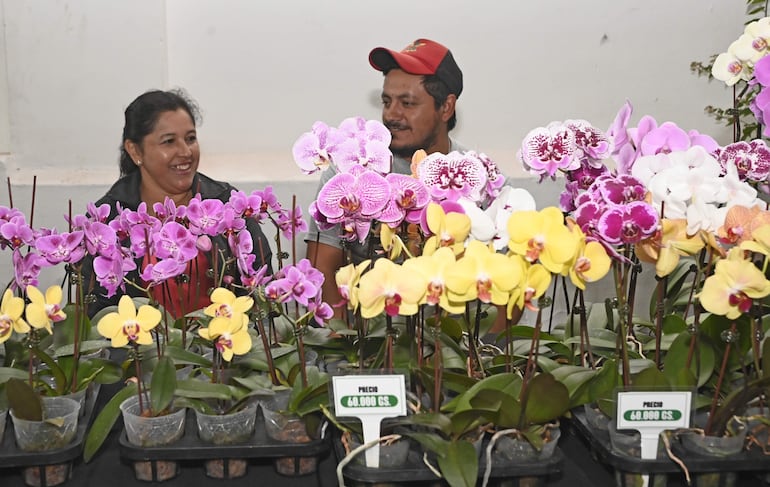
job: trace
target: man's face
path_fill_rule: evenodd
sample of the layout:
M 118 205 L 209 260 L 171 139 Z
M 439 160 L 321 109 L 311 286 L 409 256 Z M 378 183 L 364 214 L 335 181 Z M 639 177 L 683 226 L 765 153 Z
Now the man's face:
M 391 69 L 385 77 L 382 94 L 382 121 L 391 132 L 392 138 L 390 148 L 394 155 L 410 160 L 416 150 L 423 149 L 430 153 L 440 149 L 434 147 L 438 140 L 443 140 L 447 134 L 446 121 L 442 121 L 442 110 L 435 108 L 434 100 L 425 89 L 422 83 L 422 76 L 409 74 L 399 69 Z M 444 137 L 440 137 L 443 131 Z

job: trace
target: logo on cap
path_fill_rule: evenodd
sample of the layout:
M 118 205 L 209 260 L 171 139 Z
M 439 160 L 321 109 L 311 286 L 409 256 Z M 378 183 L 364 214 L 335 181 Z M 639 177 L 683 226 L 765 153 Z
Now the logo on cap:
M 402 52 L 413 52 L 417 51 L 418 48 L 427 45 L 423 42 L 420 42 L 420 40 L 416 40 L 404 48 Z

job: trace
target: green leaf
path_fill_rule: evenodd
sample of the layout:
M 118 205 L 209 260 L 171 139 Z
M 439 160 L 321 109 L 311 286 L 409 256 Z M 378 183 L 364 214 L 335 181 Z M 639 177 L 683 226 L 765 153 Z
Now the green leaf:
M 31 421 L 42 421 L 43 417 L 43 411 L 41 398 L 27 382 L 19 379 L 11 378 L 6 382 L 6 392 L 10 408 L 15 416 L 20 419 Z
M 113 396 L 95 418 L 89 430 L 85 440 L 83 456 L 84 462 L 89 462 L 102 445 L 109 434 L 120 413 L 119 407 L 122 402 L 137 393 L 137 386 L 131 382 Z
M 566 387 L 555 379 L 552 374 L 544 373 L 540 373 L 532 378 L 526 391 L 526 398 L 522 398 L 522 403 L 527 402 L 521 406 L 524 411 L 524 419 L 527 425 L 532 424 L 539 424 L 551 421 L 561 416 L 568 410 L 570 402 L 569 393 Z
M 203 366 L 206 367 L 211 367 L 212 364 L 210 360 L 202 356 L 201 354 L 188 351 L 183 348 L 176 346 L 167 346 L 164 353 L 173 360 L 175 364 L 186 365 L 190 364 Z
M 56 386 L 56 390 L 58 394 L 63 394 L 67 389 L 68 383 L 68 379 L 59 365 L 53 358 L 41 350 L 36 350 L 34 354 L 39 358 L 49 367 L 51 375 L 54 378 Z
M 703 340 L 696 340 L 695 347 L 690 363 L 689 369 L 693 376 L 697 378 L 697 385 L 700 387 L 706 384 L 715 372 L 716 361 L 716 357 L 714 349 L 709 343 Z M 664 373 L 669 379 L 671 383 L 676 384 L 672 380 L 682 376 L 677 376 L 677 371 L 686 368 L 687 363 L 687 359 L 690 354 L 690 349 L 691 335 L 688 333 L 681 333 L 673 342 L 663 360 L 663 369 Z
M 451 487 L 475 487 L 478 475 L 478 460 L 474 447 L 470 442 L 463 440 L 458 440 L 447 445 L 446 454 L 438 457 L 438 461 L 439 467 L 444 477 Z
M 178 380 L 175 392 L 178 396 L 189 398 L 207 398 L 219 400 L 230 400 L 233 396 L 231 388 L 225 384 L 216 383 L 195 379 Z
M 169 356 L 160 357 L 152 373 L 152 377 L 150 387 L 151 392 L 150 396 L 153 414 L 157 414 L 166 409 L 167 409 L 173 399 L 177 384 L 175 364 Z
M 9 379 L 13 378 L 21 380 L 26 380 L 28 377 L 28 373 L 22 370 L 16 368 L 10 367 L 0 367 L 0 384 L 6 383 Z

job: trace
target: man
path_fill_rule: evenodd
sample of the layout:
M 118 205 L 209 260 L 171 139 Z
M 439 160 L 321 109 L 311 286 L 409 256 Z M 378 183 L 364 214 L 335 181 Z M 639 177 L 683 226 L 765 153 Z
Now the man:
M 390 148 L 393 155 L 392 172 L 409 174 L 412 154 L 422 148 L 429 154 L 435 152 L 448 153 L 455 150 L 465 150 L 449 137 L 449 133 L 456 125 L 456 102 L 463 89 L 462 73 L 451 53 L 445 46 L 429 39 L 418 39 L 399 52 L 382 47 L 374 48 L 369 55 L 369 61 L 372 67 L 384 74 L 382 97 L 382 122 L 390 130 L 392 138 Z M 307 237 L 307 256 L 324 275 L 323 300 L 331 304 L 338 303 L 341 299 L 334 278 L 336 271 L 345 264 L 338 227 L 321 233 L 312 220 Z M 361 261 L 366 255 L 366 248 L 355 243 L 353 247 L 354 261 Z M 335 174 L 328 169 L 321 177 L 319 188 Z M 335 308 L 336 315 L 341 316 L 344 308 Z

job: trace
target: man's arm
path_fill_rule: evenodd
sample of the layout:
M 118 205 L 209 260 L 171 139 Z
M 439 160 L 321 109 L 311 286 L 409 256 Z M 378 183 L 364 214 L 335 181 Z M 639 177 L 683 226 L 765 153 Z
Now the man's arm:
M 342 299 L 337 287 L 335 279 L 335 273 L 344 265 L 344 255 L 342 249 L 324 243 L 312 241 L 308 241 L 307 244 L 306 256 L 311 262 L 315 268 L 322 272 L 325 278 L 322 289 L 322 294 L 323 300 L 332 306 L 334 310 L 334 317 L 342 319 L 345 306 L 335 307 Z

